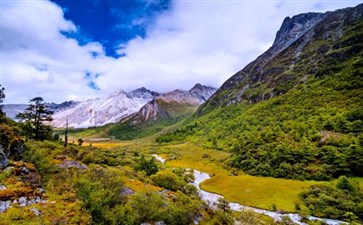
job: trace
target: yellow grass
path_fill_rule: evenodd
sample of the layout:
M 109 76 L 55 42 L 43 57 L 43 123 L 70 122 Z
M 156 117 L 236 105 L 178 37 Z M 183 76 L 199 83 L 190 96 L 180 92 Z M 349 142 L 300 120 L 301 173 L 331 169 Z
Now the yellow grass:
M 124 147 L 129 145 L 133 143 L 132 142 L 124 141 L 122 142 L 86 142 L 82 144 L 86 146 L 92 144 L 92 146 L 106 149 L 110 149 Z
M 133 179 L 127 179 L 125 182 L 125 186 L 126 186 L 137 192 L 140 191 L 147 189 L 147 188 L 150 189 L 157 191 L 162 190 L 162 188 L 150 184 L 146 184 L 140 181 Z
M 267 209 L 271 209 L 274 204 L 278 209 L 291 212 L 295 211 L 295 203 L 297 203 L 302 207 L 303 203 L 299 197 L 299 193 L 306 189 L 310 186 L 322 182 L 310 181 L 302 181 L 264 177 L 258 177 L 246 175 L 231 176 L 229 171 L 223 168 L 218 161 L 224 159 L 229 156 L 229 153 L 204 148 L 187 143 L 184 144 L 171 146 L 164 146 L 161 151 L 164 152 L 167 148 L 170 152 L 171 156 L 175 150 L 183 156 L 176 160 L 171 160 L 167 161 L 167 165 L 179 167 L 196 169 L 211 174 L 215 174 L 212 178 L 202 183 L 202 188 L 207 191 L 217 193 L 223 195 L 228 201 L 235 202 L 245 205 L 250 206 Z M 209 159 L 202 156 L 206 154 L 210 155 Z M 160 155 L 165 157 L 165 153 Z
M 296 211 L 295 204 L 297 203 L 304 209 L 304 205 L 299 196 L 300 193 L 315 184 L 322 184 L 326 182 L 310 181 L 303 181 L 265 177 L 258 177 L 241 174 L 237 176 L 231 176 L 231 172 L 223 167 L 222 162 L 230 156 L 230 153 L 201 147 L 191 143 L 187 143 L 172 145 L 161 145 L 153 143 L 150 139 L 145 138 L 131 141 L 111 142 L 91 143 L 95 146 L 102 148 L 116 150 L 121 147 L 130 151 L 138 151 L 143 152 L 156 153 L 164 158 L 177 157 L 175 160 L 168 160 L 166 164 L 174 167 L 191 168 L 214 175 L 212 178 L 202 183 L 202 188 L 207 191 L 217 193 L 223 195 L 228 201 L 237 202 L 243 205 L 267 209 L 271 209 L 275 205 L 277 209 L 292 212 Z M 126 185 L 136 191 L 146 187 L 141 182 L 133 181 L 127 181 Z M 363 189 L 363 178 L 354 178 L 360 185 Z
M 277 209 L 291 212 L 295 211 L 295 203 L 298 203 L 301 207 L 303 204 L 299 197 L 299 193 L 317 182 L 313 181 L 302 181 L 272 178 L 268 177 L 256 177 L 247 175 L 229 176 L 224 173 L 219 173 L 202 184 L 203 189 L 211 192 L 215 192 L 223 195 L 229 201 L 236 202 L 245 205 L 268 209 L 273 209 L 274 204 L 277 208 Z

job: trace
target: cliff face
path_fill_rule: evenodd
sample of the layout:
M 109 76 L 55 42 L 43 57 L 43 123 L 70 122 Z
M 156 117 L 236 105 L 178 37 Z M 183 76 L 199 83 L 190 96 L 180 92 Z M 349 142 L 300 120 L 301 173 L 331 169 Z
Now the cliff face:
M 248 65 L 225 82 L 209 100 L 198 109 L 198 113 L 202 114 L 213 109 L 242 102 L 250 103 L 254 103 L 268 99 L 274 96 L 283 94 L 299 83 L 303 82 L 311 76 L 315 76 L 322 72 L 320 68 L 325 67 L 324 65 L 330 64 L 336 59 L 338 51 L 349 46 L 356 49 L 350 54 L 347 53 L 337 56 L 345 58 L 358 53 L 363 39 L 359 35 L 352 37 L 348 44 L 344 40 L 348 26 L 362 20 L 363 10 L 362 4 L 352 8 L 348 8 L 326 13 L 306 13 L 295 16 L 291 18 L 287 17 L 283 22 L 281 27 L 277 33 L 272 46 L 264 53 Z

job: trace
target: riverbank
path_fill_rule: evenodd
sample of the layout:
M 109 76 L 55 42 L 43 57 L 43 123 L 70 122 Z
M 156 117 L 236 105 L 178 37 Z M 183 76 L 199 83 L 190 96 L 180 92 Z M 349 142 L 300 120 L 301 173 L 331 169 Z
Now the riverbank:
M 262 209 L 247 206 L 234 202 L 230 202 L 229 205 L 232 210 L 237 211 L 250 211 L 261 214 L 266 215 L 272 218 L 276 221 L 280 221 L 287 217 L 296 224 L 303 225 L 307 223 L 301 222 L 303 218 L 297 213 L 287 213 L 283 212 L 273 211 Z M 210 180 L 212 177 L 207 173 L 202 172 L 197 170 L 193 170 L 195 179 L 192 184 L 199 190 L 199 194 L 202 200 L 204 200 L 209 206 L 213 208 L 218 203 L 218 199 L 223 198 L 223 196 L 218 194 L 206 191 L 201 188 L 201 184 L 206 181 Z M 308 216 L 307 219 L 312 220 L 316 220 L 321 221 L 329 225 L 334 225 L 349 224 L 342 221 L 330 219 L 314 217 L 312 216 Z M 164 164 L 167 160 L 156 154 L 152 154 L 157 160 Z

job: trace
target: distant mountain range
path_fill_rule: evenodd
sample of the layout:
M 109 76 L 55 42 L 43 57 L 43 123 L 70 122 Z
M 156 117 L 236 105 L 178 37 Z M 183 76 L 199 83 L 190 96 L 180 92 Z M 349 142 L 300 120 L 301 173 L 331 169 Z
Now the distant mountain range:
M 21 112 L 22 112 L 26 109 L 28 105 L 26 104 L 5 104 L 3 110 L 6 114 L 6 116 L 14 120 L 16 120 L 16 115 Z M 66 101 L 64 102 L 59 104 L 53 103 L 47 103 L 49 109 L 55 112 L 61 111 L 66 109 L 74 107 L 79 104 L 79 102 L 73 101 Z
M 151 101 L 146 104 L 136 113 L 127 117 L 122 121 L 127 121 L 131 124 L 139 124 L 145 122 L 155 121 L 161 119 L 171 119 L 187 114 L 192 113 L 214 93 L 216 89 L 211 87 L 202 85 L 198 83 L 192 88 L 188 91 L 179 90 L 175 90 L 167 93 L 158 95 Z
M 117 122 L 126 116 L 136 112 L 145 104 L 160 94 L 149 90 L 145 88 L 140 88 L 129 92 L 121 90 L 115 92 L 106 98 L 96 98 L 80 102 L 76 105 L 63 109 L 65 110 L 57 111 L 53 116 L 52 126 L 57 127 L 64 127 L 68 117 L 68 123 L 69 127 L 78 128 L 83 128 L 99 126 Z
M 107 128 L 104 133 L 105 133 L 118 139 L 131 139 L 138 138 L 157 133 L 166 127 L 179 122 L 196 112 L 197 108 L 209 98 L 216 90 L 215 88 L 202 85 L 198 83 L 188 91 L 176 90 L 156 96 L 155 98 L 144 105 L 139 111 L 127 116 L 117 123 Z
M 176 90 L 171 92 L 162 94 L 149 90 L 144 87 L 128 92 L 121 90 L 115 92 L 106 98 L 97 98 L 79 102 L 73 101 L 67 101 L 60 104 L 52 103 L 48 103 L 49 110 L 54 111 L 53 120 L 51 124 L 55 127 L 65 127 L 67 119 L 69 127 L 80 128 L 96 127 L 118 122 L 122 120 L 133 121 L 132 123 L 138 123 L 143 121 L 154 120 L 158 118 L 171 118 L 187 112 L 191 107 L 193 113 L 198 106 L 205 102 L 214 92 L 215 88 L 204 86 L 198 83 L 189 91 Z M 16 120 L 16 115 L 26 109 L 27 104 L 5 104 L 4 111 L 9 118 Z M 173 104 L 178 106 L 172 110 Z M 186 107 L 178 108 L 182 105 Z

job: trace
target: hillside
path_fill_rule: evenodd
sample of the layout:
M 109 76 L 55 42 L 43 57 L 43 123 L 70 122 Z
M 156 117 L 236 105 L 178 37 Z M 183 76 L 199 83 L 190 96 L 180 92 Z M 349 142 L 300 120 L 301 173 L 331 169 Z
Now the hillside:
M 309 13 L 286 18 L 277 34 L 272 47 L 224 83 L 210 99 L 198 109 L 198 116 L 172 133 L 164 134 L 157 138 L 158 143 L 169 142 L 191 141 L 209 147 L 232 152 L 232 156 L 227 163 L 252 175 L 258 175 L 299 179 L 308 179 L 325 180 L 342 175 L 352 175 L 363 176 L 363 79 L 363 4 L 353 8 L 349 8 L 321 14 Z
M 222 106 L 224 106 L 240 103 L 256 103 L 285 93 L 295 86 L 301 84 L 306 83 L 308 79 L 313 77 L 323 79 L 325 75 L 337 72 L 341 70 L 338 64 L 360 55 L 362 48 L 362 39 L 359 22 L 362 18 L 362 4 L 356 7 L 338 10 L 334 12 L 320 13 L 307 13 L 285 18 L 272 46 L 263 54 L 229 79 L 218 89 L 214 96 L 207 101 L 199 110 L 199 114 Z M 357 63 L 355 67 L 360 67 Z

